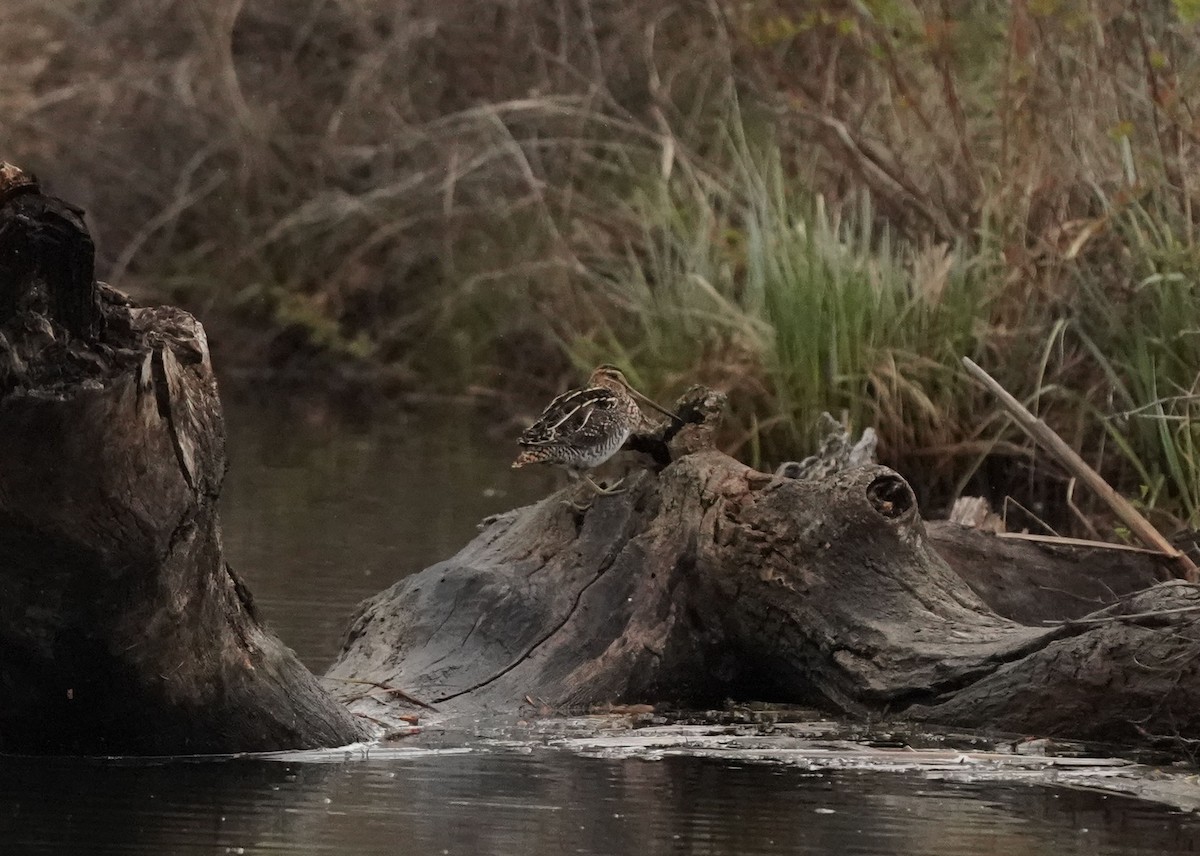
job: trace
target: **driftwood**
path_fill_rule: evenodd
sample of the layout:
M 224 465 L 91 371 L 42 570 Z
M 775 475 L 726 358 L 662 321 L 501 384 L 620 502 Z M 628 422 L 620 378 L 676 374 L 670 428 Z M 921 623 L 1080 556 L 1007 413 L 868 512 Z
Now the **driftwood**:
M 92 279 L 92 246 L 79 210 L 41 193 L 35 182 L 19 170 L 0 164 L 0 437 L 0 684 L 0 752 L 140 753 L 226 752 L 340 745 L 363 736 L 359 724 L 255 617 L 251 596 L 222 559 L 216 502 L 225 468 L 221 412 L 204 332 L 191 316 L 171 308 L 142 309 Z
M 874 464 L 839 470 L 805 481 L 756 472 L 711 448 L 711 433 L 722 402 L 715 393 L 697 389 L 680 401 L 680 412 L 694 424 L 639 440 L 644 471 L 627 479 L 627 491 L 598 498 L 582 515 L 566 503 L 570 490 L 494 519 L 457 555 L 397 584 L 364 604 L 329 677 L 400 688 L 449 714 L 646 702 L 706 705 L 728 698 L 811 703 L 838 714 L 901 714 L 929 722 L 1088 738 L 1126 739 L 1149 733 L 1200 734 L 1200 610 L 1200 593 L 1188 583 L 1153 584 L 1168 575 L 1153 556 L 1121 553 L 1065 558 L 1039 545 L 1008 541 L 945 524 L 929 528 L 921 519 L 910 487 L 896 472 Z M 388 694 L 358 695 L 351 708 L 383 720 L 405 707 Z M 1099 621 L 1060 623 L 1092 612 Z M 1154 613 L 1187 610 L 1119 620 L 1120 613 Z
M 1175 561 L 1183 579 L 1193 583 L 1200 582 L 1200 570 L 1189 555 L 1174 546 L 1127 500 L 1114 489 L 1074 450 L 1043 421 L 1036 416 L 971 359 L 964 357 L 962 361 L 969 373 L 1000 399 L 1002 406 L 1024 431 L 1041 446 L 1045 448 L 1076 478 L 1102 499 L 1125 525 L 1148 547 L 1170 557 Z
M 1194 585 L 1167 581 L 1160 560 L 1145 555 L 1059 551 L 920 520 L 913 493 L 897 472 L 864 461 L 872 442 L 833 437 L 818 456 L 772 476 L 748 468 L 712 448 L 723 397 L 697 388 L 678 403 L 684 427 L 671 424 L 630 441 L 639 463 L 624 492 L 596 498 L 585 513 L 568 504 L 570 490 L 485 522 L 482 533 L 456 556 L 394 586 L 364 605 L 328 678 L 359 718 L 331 700 L 295 657 L 257 623 L 250 595 L 223 560 L 215 505 L 225 466 L 220 408 L 203 330 L 190 315 L 170 308 L 142 309 L 92 279 L 92 248 L 79 211 L 42 193 L 27 176 L 0 165 L 0 456 L 0 751 L 179 753 L 335 746 L 364 736 L 359 721 L 398 722 L 421 701 L 447 714 L 663 701 L 700 705 L 736 698 L 814 703 L 836 713 L 899 714 L 938 723 L 1113 740 L 1158 733 L 1200 738 L 1200 594 Z

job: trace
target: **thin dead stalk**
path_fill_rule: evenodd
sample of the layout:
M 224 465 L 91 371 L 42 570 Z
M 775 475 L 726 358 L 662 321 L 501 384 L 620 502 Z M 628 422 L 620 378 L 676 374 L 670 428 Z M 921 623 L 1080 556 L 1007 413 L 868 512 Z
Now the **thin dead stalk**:
M 1075 619 L 1059 622 L 1045 622 L 1046 624 L 1056 626 L 1066 626 L 1100 624 L 1155 617 L 1183 614 L 1200 611 L 1200 605 L 1190 606 L 1115 615 Z
M 1084 539 L 1062 536 L 1012 532 L 997 533 L 996 537 L 1015 540 L 1020 540 L 1064 546 L 1122 551 L 1174 558 L 1160 550 L 1088 539 Z
M 1172 559 L 1180 569 L 1183 578 L 1189 582 L 1196 582 L 1200 576 L 1200 570 L 1188 556 L 1174 547 L 1137 509 L 1115 490 L 1043 421 L 1035 416 L 974 361 L 965 357 L 962 361 L 968 372 L 998 398 L 1004 408 L 1031 438 L 1056 457 L 1069 472 L 1096 493 L 1144 544 Z
M 402 700 L 422 708 L 437 712 L 437 708 L 414 697 L 401 689 L 375 681 L 345 678 L 330 677 L 326 676 L 326 680 L 336 680 L 341 682 L 367 686 L 381 690 Z

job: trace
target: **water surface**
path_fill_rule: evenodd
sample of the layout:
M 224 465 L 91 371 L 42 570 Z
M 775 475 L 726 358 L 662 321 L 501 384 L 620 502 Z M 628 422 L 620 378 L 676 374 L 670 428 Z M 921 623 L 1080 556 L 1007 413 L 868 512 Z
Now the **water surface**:
M 301 764 L 255 761 L 172 763 L 159 766 L 10 760 L 0 767 L 0 837 L 14 854 L 360 854 L 560 856 L 564 854 L 738 854 L 830 854 L 834 856 L 1045 856 L 1195 853 L 1200 845 L 1200 820 L 1122 797 L 1043 787 L 934 783 L 913 775 L 846 772 L 815 773 L 777 765 L 735 765 L 693 758 L 609 761 L 538 750 L 527 755 L 479 751 L 342 763 Z
M 147 761 L 0 758 L 0 855 L 13 854 L 434 854 L 557 856 L 561 854 L 807 854 L 924 856 L 1200 853 L 1200 824 L 1195 817 L 1151 803 L 1063 787 L 936 781 L 914 774 L 845 770 L 820 772 L 780 763 L 750 763 L 729 757 L 596 758 L 549 746 L 492 746 L 484 739 L 443 749 L 429 733 L 407 747 L 363 753 L 315 753 L 306 762 L 256 759 Z M 269 624 L 318 672 L 333 659 L 349 615 L 358 600 L 456 551 L 473 536 L 479 518 L 543 496 L 557 481 L 553 472 L 511 471 L 512 443 L 468 411 L 443 409 L 372 421 L 332 413 L 318 405 L 230 407 L 230 471 L 222 507 L 227 556 L 249 583 Z
M 355 605 L 405 576 L 452 555 L 477 534 L 476 525 L 485 516 L 537 500 L 566 480 L 552 470 L 512 469 L 517 429 L 498 428 L 475 409 L 446 406 L 369 416 L 334 410 L 320 400 L 299 399 L 285 402 L 227 404 L 229 470 L 221 503 L 226 558 L 249 585 L 267 623 L 319 674 L 333 661 Z

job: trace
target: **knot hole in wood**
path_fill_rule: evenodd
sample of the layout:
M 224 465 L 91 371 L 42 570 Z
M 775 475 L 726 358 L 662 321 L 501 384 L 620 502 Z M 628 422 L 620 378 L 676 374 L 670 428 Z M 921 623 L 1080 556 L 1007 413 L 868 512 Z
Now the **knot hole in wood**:
M 866 496 L 872 507 L 883 517 L 894 520 L 909 516 L 914 513 L 917 505 L 915 495 L 905 480 L 894 472 L 876 477 L 866 488 Z

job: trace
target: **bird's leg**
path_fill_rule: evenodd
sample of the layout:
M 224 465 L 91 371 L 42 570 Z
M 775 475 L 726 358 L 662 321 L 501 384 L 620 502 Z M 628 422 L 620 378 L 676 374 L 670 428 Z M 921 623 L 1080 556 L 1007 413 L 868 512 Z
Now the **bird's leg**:
M 589 501 L 583 504 L 573 500 L 563 500 L 563 504 L 568 506 L 580 513 L 586 512 L 592 506 L 593 499 L 589 499 Z M 566 471 L 572 484 L 578 483 L 582 478 L 587 480 L 593 488 L 597 487 L 591 481 L 591 480 L 575 469 L 567 468 Z
M 626 490 L 620 486 L 624 479 L 619 479 L 610 486 L 602 487 L 585 474 L 581 474 L 581 477 L 590 485 L 597 495 L 609 495 L 622 492 Z
M 610 486 L 605 487 L 598 484 L 589 476 L 583 472 L 572 469 L 567 469 L 569 476 L 573 482 L 584 481 L 593 493 L 593 498 L 582 504 L 572 500 L 564 500 L 564 503 L 581 513 L 587 511 L 594 501 L 594 496 L 605 496 L 623 492 L 624 488 L 620 487 L 623 478 Z

